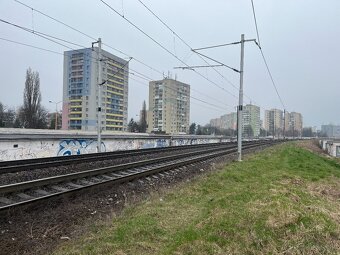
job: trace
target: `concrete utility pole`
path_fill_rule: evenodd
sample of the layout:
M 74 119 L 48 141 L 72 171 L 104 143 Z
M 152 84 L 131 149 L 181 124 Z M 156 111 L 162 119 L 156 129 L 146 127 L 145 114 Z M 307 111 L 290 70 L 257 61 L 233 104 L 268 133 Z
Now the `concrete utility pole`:
M 285 139 L 285 125 L 286 127 L 285 122 L 286 114 L 286 110 L 284 108 L 283 122 L 283 139 Z
M 58 128 L 58 109 L 57 105 L 62 102 L 64 101 L 55 102 L 51 100 L 49 100 L 49 103 L 54 103 L 56 108 L 55 119 L 55 130 L 59 129 Z
M 101 152 L 101 135 L 102 129 L 101 125 L 102 117 L 102 85 L 104 84 L 102 80 L 102 68 L 101 61 L 102 63 L 101 54 L 101 47 L 102 43 L 101 38 L 98 38 L 98 41 L 92 43 L 92 49 L 94 44 L 98 43 L 98 50 L 97 54 L 98 62 L 98 94 L 97 92 L 98 97 L 97 120 L 97 152 Z
M 243 81 L 244 57 L 244 42 L 245 42 L 244 38 L 244 34 L 241 34 L 241 51 L 240 70 L 240 82 L 239 97 L 238 116 L 237 121 L 238 119 L 238 137 L 237 135 L 238 143 L 238 161 L 241 161 L 242 159 L 242 135 L 243 115 Z
M 97 151 L 100 152 L 101 152 L 101 135 L 102 129 L 101 125 L 102 121 L 102 69 L 101 60 L 102 62 L 101 55 L 101 46 L 102 42 L 100 37 L 98 40 L 98 95 L 99 93 L 98 100 L 98 124 L 97 131 L 98 135 L 97 144 Z
M 249 39 L 245 40 L 244 38 L 244 34 L 241 34 L 241 41 L 237 42 L 230 43 L 217 45 L 194 49 L 192 49 L 192 51 L 202 56 L 203 57 L 213 61 L 217 63 L 219 65 L 210 65 L 210 67 L 217 66 L 223 66 L 232 70 L 240 74 L 240 81 L 239 100 L 239 104 L 237 108 L 237 119 L 238 137 L 237 135 L 238 143 L 238 160 L 241 161 L 242 157 L 242 133 L 243 111 L 243 78 L 244 56 L 244 43 L 253 41 L 254 42 L 258 45 L 258 44 L 255 39 Z M 235 45 L 237 44 L 241 44 L 241 51 L 240 70 L 238 70 L 220 62 L 210 57 L 198 52 L 198 51 L 208 49 L 219 47 L 222 47 L 231 45 Z M 193 69 L 203 67 L 208 67 L 206 66 L 185 66 L 183 67 L 176 67 L 174 68 L 188 69 L 192 70 Z

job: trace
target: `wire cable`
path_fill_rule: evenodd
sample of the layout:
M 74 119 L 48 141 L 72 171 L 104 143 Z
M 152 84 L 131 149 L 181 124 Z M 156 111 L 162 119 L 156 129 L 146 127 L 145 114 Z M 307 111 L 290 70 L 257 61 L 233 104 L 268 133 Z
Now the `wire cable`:
M 261 47 L 260 44 L 261 46 L 260 39 L 258 29 L 257 21 L 255 12 L 255 8 L 254 5 L 253 0 L 251 0 L 253 13 L 255 25 L 257 35 L 258 43 L 259 48 L 261 49 Z
M 41 32 L 18 25 L 11 22 L 0 19 L 0 22 L 10 25 L 23 30 L 45 39 L 62 46 L 71 50 L 77 51 L 81 52 L 80 51 L 66 45 L 57 41 L 55 40 L 57 40 L 73 45 L 84 48 L 88 48 L 88 47 L 60 38 Z M 89 35 L 81 31 L 70 26 L 65 23 L 54 18 L 46 14 L 41 12 L 34 9 L 34 10 L 43 15 L 51 19 L 60 23 L 69 28 L 90 38 L 91 39 L 96 40 L 96 38 L 92 37 Z M 26 44 L 5 39 L 4 37 L 3 40 L 7 40 L 7 41 L 15 43 L 20 44 L 45 51 L 49 51 L 49 52 L 61 55 L 65 55 L 65 54 L 38 47 L 31 45 Z M 212 106 L 218 107 L 221 109 L 225 109 L 215 105 L 207 102 L 198 98 L 192 97 L 192 98 L 196 100 L 204 103 L 209 104 Z M 210 97 L 209 96 L 203 93 L 193 89 L 190 89 L 207 97 Z M 13 0 L 19 3 L 27 7 L 28 8 L 32 8 L 27 5 L 17 0 Z M 98 61 L 98 59 L 91 56 L 89 56 L 97 61 Z M 225 106 L 233 108 L 232 107 L 228 105 Z M 152 68 L 153 67 L 149 66 L 148 67 L 152 69 Z M 136 73 L 138 71 L 132 70 Z M 213 98 L 216 102 L 216 99 L 211 97 L 209 98 Z M 137 60 L 137 62 L 143 63 L 141 62 Z M 158 71 L 155 68 L 154 71 Z M 142 74 L 138 72 L 141 75 L 146 76 Z M 150 78 L 149 78 L 147 79 L 154 80 Z M 115 50 L 117 49 L 112 48 Z
M 43 51 L 51 53 L 65 56 L 65 54 L 47 49 L 39 47 L 33 45 L 27 44 L 12 40 L 0 37 L 0 41 L 1 40 L 29 47 Z M 214 107 L 218 108 L 219 111 L 223 110 L 225 109 L 215 104 L 210 103 L 201 99 L 192 96 L 188 96 L 191 98 L 195 100 Z M 132 70 L 135 72 L 139 74 L 139 75 L 129 72 L 129 73 L 145 80 L 149 81 L 154 80 L 135 70 Z M 42 37 L 58 44 L 60 44 L 60 43 L 48 38 L 45 38 L 45 36 L 42 36 Z M 127 63 L 122 67 L 118 69 L 122 70 L 126 66 L 129 61 L 127 61 Z M 177 92 L 176 90 L 170 87 L 166 86 L 164 87 L 168 87 L 167 88 L 174 91 Z M 115 75 L 120 71 L 118 71 L 113 75 Z M 62 45 L 66 47 L 69 47 L 62 44 L 60 45 Z M 201 92 L 195 91 L 199 93 Z M 66 56 L 70 57 L 67 55 L 66 55 Z
M 284 109 L 286 109 L 285 105 L 279 93 L 276 85 L 271 72 L 269 68 L 268 64 L 265 57 L 261 46 L 260 41 L 259 33 L 257 23 L 255 9 L 254 5 L 253 0 L 251 0 L 252 6 L 252 8 L 254 20 L 257 35 L 258 43 L 256 43 L 256 44 L 260 50 L 262 57 L 269 75 L 275 90 L 278 97 Z
M 216 102 L 218 102 L 224 106 L 222 107 L 228 107 L 232 109 L 234 108 L 234 107 L 227 104 L 224 103 L 226 102 L 222 102 L 213 97 L 210 96 L 199 91 L 194 89 L 194 88 L 191 87 L 190 90 L 202 95 L 208 98 L 212 99 Z M 153 81 L 155 80 L 145 75 L 131 69 L 129 70 L 136 72 L 134 73 L 131 72 L 129 73 L 144 80 L 149 81 Z M 134 74 L 136 73 L 140 75 L 138 75 Z
M 153 16 L 157 19 L 167 28 L 176 36 L 188 47 L 189 47 L 191 51 L 195 52 L 206 64 L 210 65 L 211 64 L 194 50 L 206 49 L 213 48 L 211 47 L 206 47 L 197 49 L 193 49 L 190 45 L 169 26 L 143 2 L 144 1 L 138 0 Z M 218 71 L 215 67 L 211 67 L 213 70 L 235 89 L 238 91 L 240 89 L 235 85 L 228 79 Z M 241 42 L 232 42 L 234 43 L 222 44 L 218 46 L 223 46 L 239 44 Z M 250 101 L 254 101 L 248 95 L 244 94 Z M 230 69 L 234 70 L 235 69 L 231 68 Z M 225 66 L 227 67 L 229 68 L 229 66 Z
M 262 49 L 260 47 L 260 51 L 263 59 L 266 66 L 266 68 L 271 79 L 273 85 L 275 89 L 277 96 L 278 96 L 281 103 L 284 109 L 286 109 L 286 107 L 279 93 L 276 85 L 270 70 L 265 57 Z
M 173 53 L 159 42 L 152 37 L 139 27 L 131 21 L 121 14 L 115 9 L 113 7 L 103 0 L 99 0 L 112 11 L 125 20 L 132 26 L 135 28 L 151 40 L 169 54 L 175 58 L 183 64 L 189 67 L 189 65 L 182 60 Z M 216 86 L 237 99 L 237 97 L 229 91 L 224 88 L 211 80 L 195 70 L 192 70 L 196 73 L 203 78 Z
M 213 104 L 201 99 L 195 97 L 190 95 L 189 97 L 195 100 L 210 106 L 211 106 L 216 108 L 211 108 L 209 109 L 221 111 L 225 111 L 225 109 L 220 107 L 220 106 Z M 149 85 L 142 82 L 136 79 L 132 78 L 131 79 L 133 80 L 148 87 L 149 87 Z M 164 87 L 171 90 L 175 92 L 177 92 L 177 90 L 172 88 L 165 85 L 164 86 Z M 133 75 L 137 76 L 136 75 L 132 73 L 132 75 Z M 199 105 L 198 103 L 197 105 Z M 203 106 L 202 104 L 201 106 Z M 206 107 L 205 105 L 204 107 Z
M 9 42 L 16 44 L 25 46 L 40 50 L 56 54 L 61 55 L 65 55 L 62 53 L 51 50 L 43 48 L 28 44 L 12 40 L 0 37 L 0 41 L 1 40 Z
M 63 25 L 76 32 L 77 32 L 90 39 L 95 41 L 99 38 L 96 38 L 88 34 L 83 32 L 76 28 L 67 24 L 64 22 L 49 15 L 22 2 L 18 0 L 14 0 L 15 2 L 24 6 L 58 23 Z M 138 59 L 134 57 L 133 56 L 133 60 L 141 64 L 158 73 L 162 75 L 163 73 L 155 68 Z M 125 56 L 130 58 L 131 56 L 128 54 L 120 50 L 109 45 L 110 44 L 103 43 L 105 46 Z
M 88 38 L 92 40 L 96 40 L 98 39 L 94 37 L 72 26 L 71 26 L 64 22 L 45 13 L 40 10 L 34 8 L 18 0 L 14 0 L 15 2 L 24 6 L 33 11 L 35 11 L 40 14 L 58 23 L 63 25 L 72 30 L 79 33 Z M 134 57 L 133 60 L 147 67 L 155 72 L 160 74 L 163 75 L 163 72 L 160 71 L 140 60 Z M 128 54 L 109 45 L 105 43 L 102 43 L 103 45 L 124 55 L 131 58 Z M 206 96 L 206 97 L 210 97 L 209 96 L 203 93 L 198 91 L 191 88 L 191 90 L 196 91 L 196 92 Z M 76 46 L 80 46 L 84 48 L 88 48 L 79 44 Z M 73 50 L 75 50 L 75 49 L 62 45 L 63 46 Z M 130 70 L 136 72 L 137 74 L 137 71 L 130 68 Z M 55 39 L 62 40 L 62 39 L 54 37 Z M 64 42 L 72 43 L 68 41 L 64 40 Z M 32 32 L 34 31 L 30 31 L 28 32 Z M 47 34 L 44 35 L 48 36 Z M 61 53 L 60 53 L 60 54 L 64 55 Z

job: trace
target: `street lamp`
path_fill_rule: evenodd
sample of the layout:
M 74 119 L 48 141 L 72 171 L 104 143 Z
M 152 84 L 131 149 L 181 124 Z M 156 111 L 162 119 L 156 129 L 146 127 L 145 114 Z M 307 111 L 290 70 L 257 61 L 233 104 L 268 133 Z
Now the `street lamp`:
M 54 103 L 56 108 L 54 109 L 56 109 L 55 118 L 55 130 L 57 130 L 58 124 L 58 110 L 57 105 L 62 102 L 64 101 L 55 102 L 51 100 L 49 100 L 49 103 Z

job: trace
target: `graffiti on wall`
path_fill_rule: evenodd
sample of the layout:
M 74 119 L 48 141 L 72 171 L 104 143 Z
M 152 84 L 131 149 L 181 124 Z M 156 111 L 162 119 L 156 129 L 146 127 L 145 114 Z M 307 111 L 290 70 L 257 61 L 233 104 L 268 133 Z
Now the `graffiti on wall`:
M 156 139 L 158 140 L 148 142 L 143 144 L 142 147 L 143 149 L 150 148 L 158 148 L 165 147 L 169 146 L 169 145 L 166 139 Z
M 198 144 L 198 140 L 196 139 L 185 139 L 179 138 L 181 139 L 176 139 L 172 141 L 172 145 L 175 146 L 191 145 L 195 145 Z
M 73 155 L 77 155 L 91 153 L 95 153 L 97 150 L 97 142 L 93 140 L 81 139 L 68 139 L 60 141 L 59 146 L 59 150 L 57 154 L 59 156 Z M 106 151 L 106 147 L 104 143 L 102 141 L 101 147 L 101 151 L 104 152 Z

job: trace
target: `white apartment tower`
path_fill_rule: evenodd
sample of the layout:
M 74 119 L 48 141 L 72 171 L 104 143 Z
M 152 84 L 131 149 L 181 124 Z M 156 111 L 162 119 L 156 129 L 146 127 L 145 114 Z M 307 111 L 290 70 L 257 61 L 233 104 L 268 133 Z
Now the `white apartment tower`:
M 264 128 L 268 133 L 269 134 L 276 136 L 283 135 L 283 111 L 278 109 L 270 109 L 272 110 L 267 110 L 265 111 Z
M 162 131 L 169 134 L 184 134 L 189 132 L 190 101 L 190 85 L 168 78 L 157 81 L 151 81 L 149 84 L 149 101 L 148 124 L 148 132 Z
M 285 121 L 285 125 L 286 135 L 295 137 L 303 135 L 302 134 L 303 122 L 303 118 L 301 113 L 295 112 L 286 112 Z
M 98 47 L 67 51 L 64 53 L 64 69 L 63 92 L 63 108 L 62 129 L 70 129 L 94 131 L 97 130 L 98 106 L 99 95 L 102 100 L 101 110 L 102 117 L 101 121 L 102 130 L 119 131 L 126 131 L 127 127 L 128 95 L 128 62 L 104 50 L 101 50 L 101 57 L 98 56 Z M 102 86 L 102 94 L 98 95 L 98 89 L 99 85 L 98 76 L 98 59 L 101 59 L 102 75 L 103 82 Z
M 243 123 L 242 128 L 243 136 L 246 137 L 258 137 L 260 134 L 260 122 L 261 124 L 260 117 L 260 107 L 250 104 L 248 104 L 243 107 Z

